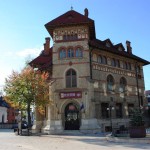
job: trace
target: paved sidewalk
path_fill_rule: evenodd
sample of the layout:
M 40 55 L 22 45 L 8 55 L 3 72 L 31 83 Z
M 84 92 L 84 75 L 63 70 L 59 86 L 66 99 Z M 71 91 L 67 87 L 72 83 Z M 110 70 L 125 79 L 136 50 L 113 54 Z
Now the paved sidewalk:
M 44 135 L 34 136 L 23 136 L 15 135 L 13 131 L 11 130 L 0 130 L 0 150 L 149 150 L 150 145 L 149 144 L 129 143 L 119 143 L 107 141 L 105 136 L 99 134 L 93 135 L 88 134 L 86 135 L 69 135 L 69 132 L 68 135 Z
M 114 137 L 109 134 L 109 135 L 106 136 L 107 141 L 114 142 L 127 143 L 131 143 L 146 144 L 150 144 L 150 135 L 148 135 L 144 138 L 137 138 L 123 137 Z

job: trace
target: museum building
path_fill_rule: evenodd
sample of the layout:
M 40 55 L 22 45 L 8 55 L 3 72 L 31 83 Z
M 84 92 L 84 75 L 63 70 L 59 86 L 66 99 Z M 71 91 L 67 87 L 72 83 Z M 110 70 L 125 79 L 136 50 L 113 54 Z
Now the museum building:
M 83 132 L 101 132 L 110 131 L 114 128 L 121 126 L 129 127 L 129 119 L 133 109 L 136 108 L 144 108 L 147 106 L 147 102 L 144 96 L 144 92 L 145 88 L 144 81 L 143 66 L 148 65 L 149 62 L 133 54 L 130 41 L 126 41 L 126 47 L 125 49 L 122 43 L 114 45 L 110 39 L 100 40 L 96 38 L 96 34 L 94 20 L 90 19 L 88 15 L 88 9 L 86 8 L 83 15 L 73 10 L 67 12 L 44 25 L 45 26 L 53 41 L 53 46 L 50 46 L 50 39 L 49 37 L 45 39 L 44 49 L 39 56 L 29 63 L 33 67 L 43 71 L 48 71 L 50 76 L 48 81 L 49 85 L 50 97 L 51 105 L 46 106 L 44 118 L 39 116 L 38 112 L 36 112 L 36 120 L 33 128 L 49 134 L 61 133 L 67 130 L 79 130 Z

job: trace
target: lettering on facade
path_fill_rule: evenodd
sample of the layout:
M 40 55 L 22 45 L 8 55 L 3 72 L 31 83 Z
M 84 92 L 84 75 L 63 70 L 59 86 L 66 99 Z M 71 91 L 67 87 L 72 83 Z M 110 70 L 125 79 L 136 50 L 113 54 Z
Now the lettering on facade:
M 82 98 L 82 92 L 81 91 L 78 91 L 74 92 L 60 92 L 60 99 L 64 99 L 73 98 Z

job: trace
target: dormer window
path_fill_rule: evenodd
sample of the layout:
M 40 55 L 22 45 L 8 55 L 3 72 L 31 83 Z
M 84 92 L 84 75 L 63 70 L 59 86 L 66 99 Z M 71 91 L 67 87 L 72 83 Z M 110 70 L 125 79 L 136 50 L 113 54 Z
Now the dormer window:
M 109 42 L 106 42 L 106 47 L 110 47 L 111 46 Z
M 119 47 L 118 50 L 121 51 L 122 51 L 122 47 Z

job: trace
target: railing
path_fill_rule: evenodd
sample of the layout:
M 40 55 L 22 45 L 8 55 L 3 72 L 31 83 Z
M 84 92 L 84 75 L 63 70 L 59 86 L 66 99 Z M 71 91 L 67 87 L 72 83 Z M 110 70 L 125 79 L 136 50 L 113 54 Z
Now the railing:
M 6 123 L 0 123 L 0 129 L 12 129 L 12 128 L 14 124 Z

